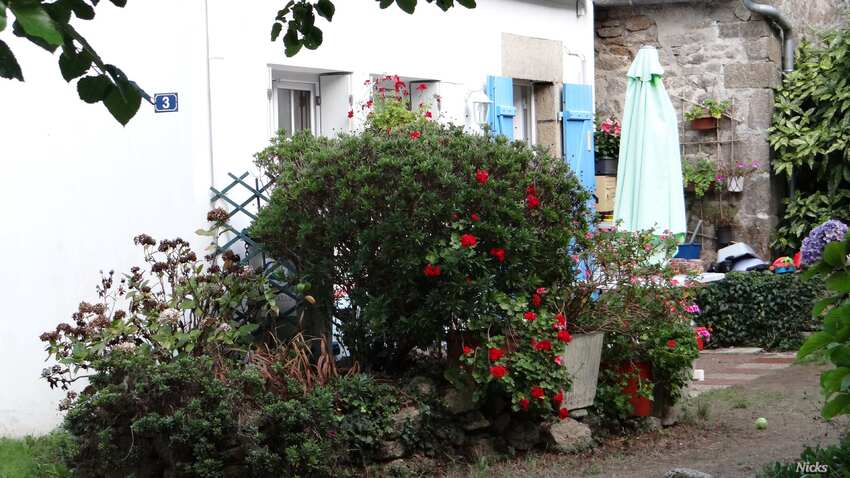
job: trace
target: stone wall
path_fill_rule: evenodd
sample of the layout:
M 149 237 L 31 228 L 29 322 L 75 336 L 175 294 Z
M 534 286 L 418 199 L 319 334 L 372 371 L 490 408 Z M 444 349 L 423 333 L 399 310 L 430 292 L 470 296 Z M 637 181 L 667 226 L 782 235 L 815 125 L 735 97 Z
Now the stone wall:
M 652 45 L 658 48 L 665 71 L 665 84 L 680 117 L 695 102 L 710 98 L 734 101 L 735 127 L 730 120 L 720 125 L 720 150 L 716 145 L 684 145 L 685 156 L 703 155 L 715 161 L 759 161 L 761 170 L 748 178 L 744 193 L 709 193 L 702 202 L 688 197 L 690 229 L 716 201 L 730 201 L 736 204 L 736 240 L 749 243 L 766 259 L 769 255 L 768 246 L 777 223 L 782 199 L 786 193 L 784 182 L 769 174 L 770 149 L 766 139 L 773 111 L 773 90 L 781 81 L 782 51 L 778 33 L 760 16 L 749 12 L 739 0 L 721 0 L 710 3 L 688 3 L 635 7 L 596 7 L 596 99 L 598 116 L 622 117 L 626 85 L 626 72 L 638 49 L 644 45 Z M 841 12 L 846 11 L 848 0 L 772 1 L 795 26 L 800 36 L 812 36 L 814 31 L 835 26 L 846 19 Z M 714 226 L 707 223 L 703 230 L 704 258 L 714 258 Z M 715 133 L 698 133 L 684 126 L 683 144 L 715 140 Z

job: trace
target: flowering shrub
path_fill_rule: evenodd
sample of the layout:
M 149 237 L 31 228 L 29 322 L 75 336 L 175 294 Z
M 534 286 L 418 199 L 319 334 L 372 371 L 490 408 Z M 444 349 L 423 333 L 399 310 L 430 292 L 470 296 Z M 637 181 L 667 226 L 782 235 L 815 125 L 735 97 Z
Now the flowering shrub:
M 597 157 L 601 159 L 618 159 L 619 155 L 621 128 L 620 121 L 610 118 L 599 124 L 595 137 L 595 149 Z
M 335 319 L 345 345 L 366 367 L 403 368 L 412 349 L 425 349 L 446 339 L 446 330 L 462 331 L 487 323 L 506 323 L 508 313 L 499 305 L 500 297 L 516 297 L 537 289 L 571 282 L 577 266 L 570 258 L 569 244 L 584 241 L 582 234 L 587 227 L 586 193 L 562 160 L 505 139 L 466 134 L 461 129 L 428 122 L 391 129 L 367 128 L 363 133 L 331 140 L 300 133 L 290 141 L 280 138 L 256 157 L 259 165 L 278 179 L 268 206 L 261 211 L 250 232 L 275 255 L 298 266 L 296 280 L 311 283 L 310 293 Z M 333 285 L 345 292 L 350 300 L 343 305 L 332 300 Z
M 401 127 L 406 127 L 412 140 L 418 139 L 421 135 L 421 130 L 424 124 L 434 118 L 429 105 L 422 103 L 412 105 L 410 92 L 405 82 L 397 75 L 386 75 L 365 81 L 365 86 L 369 86 L 371 90 L 370 98 L 359 105 L 359 111 L 351 110 L 348 115 L 352 118 L 359 115 L 367 129 L 380 132 L 390 132 Z M 422 91 L 428 88 L 425 83 L 420 83 L 415 89 Z
M 848 230 L 848 226 L 842 222 L 837 220 L 829 220 L 812 230 L 806 238 L 802 242 L 802 262 L 807 265 L 811 265 L 821 260 L 822 255 L 827 244 L 831 242 L 840 241 L 844 239 Z
M 117 284 L 113 272 L 103 275 L 97 289 L 98 300 L 94 304 L 82 301 L 72 317 L 73 324 L 61 323 L 54 330 L 43 333 L 40 339 L 48 344 L 47 351 L 58 363 L 42 373 L 52 387 L 67 389 L 69 384 L 79 379 L 76 370 L 106 372 L 111 361 L 105 360 L 112 353 L 148 353 L 155 361 L 168 362 L 182 356 L 225 355 L 252 342 L 251 334 L 258 328 L 254 320 L 277 312 L 274 293 L 264 276 L 240 265 L 238 256 L 228 250 L 223 256 L 223 266 L 212 262 L 205 266 L 182 238 L 158 241 L 143 233 L 133 240 L 142 248 L 149 271 L 135 266 Z

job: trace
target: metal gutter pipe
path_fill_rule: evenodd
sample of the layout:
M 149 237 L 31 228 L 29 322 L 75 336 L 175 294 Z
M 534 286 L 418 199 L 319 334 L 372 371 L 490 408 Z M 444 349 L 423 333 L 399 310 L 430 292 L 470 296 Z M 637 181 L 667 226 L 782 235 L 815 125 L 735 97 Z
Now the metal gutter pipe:
M 794 71 L 796 44 L 795 44 L 793 27 L 777 8 L 770 5 L 756 3 L 751 0 L 743 0 L 744 6 L 749 10 L 759 14 L 767 18 L 771 21 L 782 31 L 783 43 L 783 72 L 787 74 Z

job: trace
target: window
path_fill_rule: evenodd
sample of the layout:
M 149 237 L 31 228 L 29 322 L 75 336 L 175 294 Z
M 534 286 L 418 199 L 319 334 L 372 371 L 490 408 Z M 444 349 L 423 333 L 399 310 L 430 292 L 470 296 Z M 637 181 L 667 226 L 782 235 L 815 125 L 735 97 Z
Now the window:
M 295 133 L 303 130 L 307 130 L 315 133 L 315 85 L 308 83 L 297 83 L 279 82 L 276 89 L 277 100 L 276 104 L 278 129 L 283 129 L 286 133 L 286 137 L 290 137 Z
M 532 85 L 530 82 L 524 82 L 520 80 L 514 80 L 513 87 L 513 100 L 516 111 L 513 121 L 514 140 L 522 140 L 534 145 L 536 141 L 534 115 L 534 101 Z

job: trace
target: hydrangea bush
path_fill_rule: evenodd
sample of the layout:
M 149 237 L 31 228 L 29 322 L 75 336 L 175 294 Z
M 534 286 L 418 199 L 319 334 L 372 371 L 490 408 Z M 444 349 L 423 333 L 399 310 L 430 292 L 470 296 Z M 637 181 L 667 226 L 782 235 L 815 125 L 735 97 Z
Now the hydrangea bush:
M 848 226 L 842 222 L 837 220 L 830 220 L 813 229 L 805 239 L 803 239 L 801 250 L 803 263 L 807 265 L 813 264 L 820 260 L 827 244 L 831 242 L 840 241 L 844 239 L 848 230 Z

